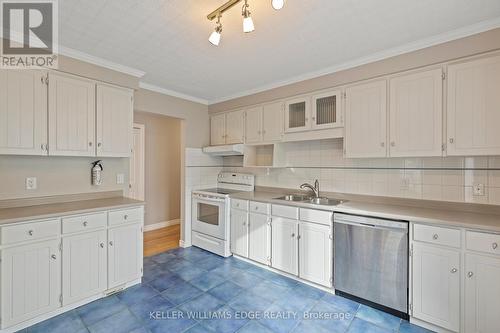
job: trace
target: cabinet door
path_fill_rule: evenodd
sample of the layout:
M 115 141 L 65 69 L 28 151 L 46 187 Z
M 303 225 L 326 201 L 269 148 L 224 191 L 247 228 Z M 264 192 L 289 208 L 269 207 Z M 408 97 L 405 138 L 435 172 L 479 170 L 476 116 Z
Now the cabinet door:
M 491 257 L 470 254 L 466 254 L 465 263 L 466 267 L 465 274 L 465 332 L 473 332 L 477 333 L 490 332 L 498 332 L 500 329 L 500 318 L 499 314 L 500 304 L 500 259 Z
M 95 85 L 93 81 L 78 77 L 65 74 L 51 72 L 49 75 L 49 99 L 48 103 L 49 109 L 49 155 L 78 156 L 95 156 Z
M 248 212 L 235 209 L 231 209 L 230 220 L 230 231 L 231 245 L 230 243 L 231 252 L 237 255 L 244 257 L 248 257 Z
M 215 115 L 210 117 L 211 123 L 211 145 L 221 145 L 225 144 L 226 133 L 225 132 L 225 114 L 218 114 L 220 115 Z
M 245 129 L 246 129 L 245 134 L 246 139 L 244 143 L 258 143 L 262 141 L 262 107 L 259 106 L 246 110 Z
M 500 122 L 500 56 L 487 58 L 448 66 L 447 135 L 448 133 L 447 151 L 448 155 L 500 155 L 500 132 L 497 127 Z
M 97 93 L 97 156 L 110 157 L 130 157 L 131 153 L 131 149 L 133 121 L 133 90 L 102 84 L 98 84 L 96 89 Z
M 67 305 L 99 293 L 107 289 L 107 259 L 106 230 L 76 235 L 63 238 L 63 262 L 62 266 L 63 286 L 63 304 Z
M 312 129 L 321 129 L 332 128 L 342 126 L 341 111 L 341 91 L 330 91 L 315 95 L 312 98 Z
M 1 259 L 1 299 L 2 329 L 32 318 L 60 307 L 61 283 L 61 263 L 59 247 L 59 240 L 52 240 L 28 245 L 14 247 L 2 250 Z
M 331 227 L 327 226 L 304 222 L 299 222 L 299 276 L 304 279 L 330 288 L 332 279 L 332 268 L 333 264 L 332 255 L 333 250 L 331 236 Z
M 270 230 L 269 219 L 267 215 L 250 213 L 249 216 L 249 259 L 268 265 L 271 253 L 270 245 L 271 241 L 270 236 Z
M 235 144 L 244 142 L 244 110 L 236 111 L 227 113 L 225 122 L 226 132 L 226 144 Z
M 142 224 L 133 224 L 125 226 L 118 227 L 108 230 L 108 288 L 112 288 L 131 281 L 138 279 L 142 276 L 143 239 Z
M 422 244 L 418 243 L 414 243 L 413 248 L 413 315 L 414 317 L 453 331 L 458 332 L 460 324 L 460 276 L 462 276 L 460 269 L 460 252 Z
M 34 70 L 8 70 L 0 69 L 0 154 L 31 155 L 47 155 L 46 145 L 47 143 L 47 86 L 44 80 L 45 72 Z
M 285 101 L 285 133 L 296 132 L 307 130 L 311 128 L 310 121 L 310 101 L 309 97 L 304 97 Z
M 263 110 L 263 123 L 262 127 L 263 139 L 264 142 L 276 142 L 282 140 L 283 130 L 283 104 L 284 103 L 280 102 L 264 105 Z
M 442 156 L 442 117 L 443 91 L 442 68 L 396 77 L 390 80 L 390 157 L 398 157 Z
M 345 145 L 346 157 L 351 158 L 376 157 L 386 157 L 386 139 L 387 135 L 386 130 L 387 127 L 386 122 L 387 113 L 386 94 L 387 94 L 386 81 L 382 80 L 350 87 L 346 89 L 346 104 Z
M 271 257 L 272 267 L 294 275 L 298 275 L 298 243 L 297 239 L 298 235 L 298 221 L 294 220 L 277 217 L 272 217 L 272 233 L 271 231 L 272 239 L 272 253 Z

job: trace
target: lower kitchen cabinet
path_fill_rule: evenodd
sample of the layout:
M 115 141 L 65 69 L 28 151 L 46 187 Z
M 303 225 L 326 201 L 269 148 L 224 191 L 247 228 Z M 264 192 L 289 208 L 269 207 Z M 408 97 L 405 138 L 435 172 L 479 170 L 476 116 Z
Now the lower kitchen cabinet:
M 466 254 L 465 257 L 465 321 L 465 332 L 474 332 L 480 333 L 492 332 L 500 332 L 500 258 L 473 254 Z
M 263 264 L 268 264 L 270 259 L 270 251 L 271 253 L 270 245 L 271 241 L 270 237 L 271 235 L 270 230 L 269 219 L 267 215 L 262 214 L 250 213 L 249 216 L 249 259 L 250 259 Z
M 332 283 L 332 238 L 330 226 L 304 222 L 299 222 L 299 277 L 304 279 L 324 286 L 331 287 Z
M 108 230 L 108 288 L 112 288 L 140 278 L 142 274 L 143 241 L 142 224 L 132 224 L 113 228 Z
M 230 223 L 231 253 L 244 257 L 248 257 L 248 214 L 246 211 L 235 209 L 231 209 L 230 219 Z
M 106 230 L 85 233 L 71 236 L 63 238 L 63 270 L 62 274 L 63 278 L 62 282 L 63 290 L 63 305 L 67 305 L 99 293 L 107 289 L 107 253 Z
M 2 329 L 25 321 L 60 307 L 61 283 L 61 254 L 59 248 L 60 240 L 57 239 L 13 247 L 2 250 L 1 259 L 1 309 Z
M 460 266 L 460 251 L 448 249 L 416 242 L 413 245 L 413 272 L 412 277 L 413 305 L 413 317 L 434 324 L 452 331 L 458 332 L 460 325 L 460 277 L 462 276 Z
M 298 244 L 297 240 L 298 234 L 298 221 L 290 219 L 278 217 L 272 217 L 272 239 L 271 243 L 272 255 L 272 267 L 290 274 L 298 275 Z

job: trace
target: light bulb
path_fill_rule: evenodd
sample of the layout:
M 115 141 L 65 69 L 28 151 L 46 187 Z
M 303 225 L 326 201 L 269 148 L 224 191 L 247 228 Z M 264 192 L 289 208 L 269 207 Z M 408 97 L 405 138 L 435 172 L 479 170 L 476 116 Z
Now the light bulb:
M 209 42 L 214 45 L 217 46 L 218 46 L 220 42 L 221 36 L 220 32 L 218 32 L 217 30 L 213 32 L 212 33 L 209 38 Z
M 247 33 L 251 32 L 255 30 L 254 24 L 252 19 L 249 15 L 248 17 L 244 17 L 243 22 L 243 30 L 246 34 Z
M 272 7 L 276 10 L 279 10 L 283 8 L 284 6 L 285 0 L 271 0 Z

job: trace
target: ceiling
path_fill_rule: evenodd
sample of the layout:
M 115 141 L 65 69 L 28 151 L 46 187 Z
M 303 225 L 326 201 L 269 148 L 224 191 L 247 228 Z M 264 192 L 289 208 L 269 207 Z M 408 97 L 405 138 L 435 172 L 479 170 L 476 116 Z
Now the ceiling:
M 238 4 L 222 16 L 223 32 L 219 47 L 212 46 L 207 39 L 215 24 L 207 20 L 206 15 L 226 0 L 59 0 L 59 41 L 62 46 L 145 72 L 142 82 L 203 101 L 213 103 L 331 72 L 363 60 L 367 61 L 374 55 L 388 55 L 393 51 L 422 47 L 500 26 L 500 0 L 289 0 L 281 11 L 272 10 L 269 0 L 248 0 L 256 29 L 252 34 L 242 33 L 241 9 Z

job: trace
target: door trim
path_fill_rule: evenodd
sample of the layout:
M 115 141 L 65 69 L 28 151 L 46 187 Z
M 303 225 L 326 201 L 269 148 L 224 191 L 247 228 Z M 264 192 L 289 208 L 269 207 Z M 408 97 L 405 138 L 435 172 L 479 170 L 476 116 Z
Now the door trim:
M 139 200 L 144 201 L 145 197 L 145 125 L 143 124 L 133 123 L 133 130 L 138 129 L 140 132 L 140 142 L 141 149 L 139 153 L 139 161 L 138 161 L 140 168 L 139 174 L 139 178 L 140 184 L 138 181 L 138 187 L 137 196 L 132 198 Z M 129 165 L 129 175 L 132 169 L 132 164 L 134 161 L 136 152 L 133 149 Z M 131 187 L 130 180 L 129 178 L 128 195 L 130 197 L 132 197 L 131 192 Z M 133 148 L 133 141 L 132 146 Z

